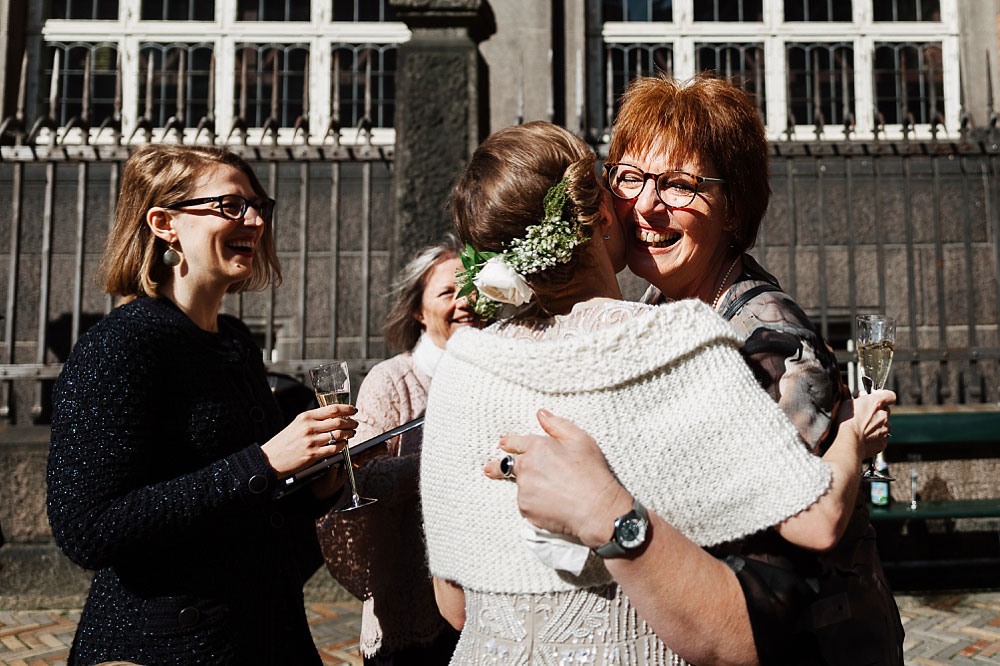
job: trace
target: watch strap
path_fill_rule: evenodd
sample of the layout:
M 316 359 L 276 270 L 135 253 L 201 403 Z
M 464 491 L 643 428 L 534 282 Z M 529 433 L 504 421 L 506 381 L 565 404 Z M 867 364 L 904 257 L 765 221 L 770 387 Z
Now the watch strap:
M 595 554 L 604 559 L 624 556 L 634 549 L 628 549 L 622 546 L 618 541 L 618 528 L 621 522 L 635 514 L 645 523 L 647 530 L 649 525 L 648 514 L 646 510 L 637 499 L 634 499 L 633 507 L 630 511 L 616 519 L 614 526 L 614 531 L 611 539 L 604 544 L 593 549 Z

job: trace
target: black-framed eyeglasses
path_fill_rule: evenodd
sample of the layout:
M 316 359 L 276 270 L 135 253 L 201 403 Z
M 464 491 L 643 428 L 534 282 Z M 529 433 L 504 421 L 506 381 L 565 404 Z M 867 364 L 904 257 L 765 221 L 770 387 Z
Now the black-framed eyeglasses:
M 225 194 L 216 196 L 198 198 L 183 201 L 163 206 L 168 209 L 177 209 L 187 206 L 192 206 L 212 202 L 217 204 L 216 208 L 225 218 L 235 221 L 242 221 L 249 207 L 253 207 L 258 213 L 265 223 L 271 223 L 275 204 L 275 199 L 261 197 L 251 200 L 236 194 Z
M 644 188 L 647 180 L 653 179 L 657 196 L 663 204 L 671 208 L 682 208 L 691 204 L 703 183 L 727 183 L 725 179 L 701 176 L 678 170 L 655 173 L 645 172 L 632 165 L 620 163 L 606 163 L 604 167 L 606 181 L 609 188 L 616 197 L 626 200 L 636 199 Z

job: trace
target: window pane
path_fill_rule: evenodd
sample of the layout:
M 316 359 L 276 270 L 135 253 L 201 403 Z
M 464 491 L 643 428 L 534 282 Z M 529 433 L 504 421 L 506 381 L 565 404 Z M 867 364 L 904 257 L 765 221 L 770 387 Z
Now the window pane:
M 847 44 L 789 44 L 786 51 L 788 98 L 789 108 L 796 124 L 814 125 L 821 119 L 824 124 L 842 124 L 846 116 L 854 113 L 854 99 L 853 47 Z
M 672 0 L 652 0 L 651 12 L 652 12 L 652 21 L 672 21 Z
M 308 21 L 310 16 L 310 3 L 299 0 L 238 0 L 237 11 L 237 21 Z
M 208 44 L 145 44 L 140 48 L 139 69 L 139 116 L 146 112 L 146 90 L 150 63 L 153 72 L 151 120 L 155 126 L 162 127 L 178 113 L 178 81 L 180 77 L 179 69 L 183 57 L 183 96 L 181 101 L 184 107 L 181 119 L 186 127 L 196 126 L 200 120 L 208 114 L 209 83 L 212 64 L 212 46 Z
M 140 16 L 142 20 L 214 20 L 214 2 L 207 2 L 203 0 L 142 0 Z
M 761 112 L 762 117 L 766 117 L 764 65 L 764 53 L 762 44 L 713 44 L 696 44 L 696 68 L 698 72 L 711 71 L 727 78 L 755 96 L 756 103 Z
M 392 45 L 379 46 L 369 45 L 338 45 L 333 48 L 331 80 L 332 86 L 331 94 L 335 108 L 339 114 L 339 122 L 342 127 L 359 127 L 365 118 L 375 127 L 392 127 L 394 120 L 396 56 L 396 47 Z
M 44 82 L 39 88 L 41 108 L 47 112 L 55 55 L 58 50 L 60 55 L 59 76 L 55 114 L 55 119 L 60 126 L 65 125 L 70 119 L 81 116 L 84 112 L 83 106 L 85 71 L 88 56 L 90 60 L 90 106 L 87 110 L 90 123 L 94 127 L 114 112 L 115 83 L 117 75 L 117 46 L 109 43 L 68 45 L 59 43 L 48 44 L 48 65 L 44 73 Z
M 852 4 L 850 0 L 784 0 L 784 21 L 852 21 Z
M 279 127 L 291 127 L 302 113 L 306 63 L 308 59 L 308 47 L 304 45 L 263 44 L 257 45 L 237 45 L 234 114 L 240 115 L 241 96 L 245 89 L 246 105 L 246 122 L 249 127 L 263 127 L 272 116 Z M 244 87 L 242 68 L 246 62 L 246 81 Z
M 602 19 L 604 22 L 617 21 L 623 21 L 624 17 L 623 4 L 622 0 L 604 0 L 602 3 Z
M 646 0 L 627 0 L 627 16 L 626 20 L 631 21 L 648 21 L 649 19 L 648 6 Z
M 387 0 L 333 0 L 333 21 L 353 22 L 364 21 L 368 22 L 395 21 L 395 16 Z
M 753 22 L 762 21 L 762 0 L 700 0 L 694 3 L 694 21 L 733 22 Z
M 362 1 L 358 3 L 358 21 L 379 21 L 380 17 L 380 2 L 374 2 L 370 1 Z
M 647 76 L 662 72 L 673 75 L 673 55 L 671 46 L 664 44 L 606 44 L 605 49 L 605 120 L 609 127 L 613 116 L 617 114 L 620 98 L 631 80 L 640 76 Z
M 60 19 L 103 20 L 117 20 L 119 0 L 52 0 L 49 11 L 46 18 Z
M 940 21 L 940 7 L 939 0 L 873 0 L 873 20 L 878 21 Z
M 333 21 L 355 21 L 355 16 L 354 12 L 355 8 L 355 0 L 333 0 Z
M 944 116 L 944 100 L 941 43 L 914 44 L 910 43 L 881 43 L 875 45 L 874 68 L 876 107 L 886 124 L 902 123 L 904 119 L 912 123 L 930 123 L 936 114 L 943 123 Z

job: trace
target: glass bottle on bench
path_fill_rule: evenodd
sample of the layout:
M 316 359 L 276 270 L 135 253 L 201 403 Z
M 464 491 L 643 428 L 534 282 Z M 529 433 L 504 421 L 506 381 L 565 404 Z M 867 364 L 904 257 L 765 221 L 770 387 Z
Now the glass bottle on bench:
M 877 479 L 870 481 L 870 498 L 873 505 L 880 506 L 887 506 L 890 500 L 889 495 L 889 483 L 886 481 L 881 481 Z M 887 475 L 888 466 L 881 451 L 875 458 L 875 468 L 878 473 Z

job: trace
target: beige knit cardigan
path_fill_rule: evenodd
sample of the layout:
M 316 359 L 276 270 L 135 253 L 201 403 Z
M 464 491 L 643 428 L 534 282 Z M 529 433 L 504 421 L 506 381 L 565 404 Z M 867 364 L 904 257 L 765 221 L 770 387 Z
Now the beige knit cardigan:
M 592 554 L 579 577 L 549 568 L 532 555 L 519 536 L 525 522 L 517 510 L 515 482 L 486 479 L 482 466 L 499 456 L 498 442 L 502 434 L 540 432 L 535 413 L 542 406 L 575 422 L 598 441 L 615 475 L 637 499 L 701 546 L 729 541 L 772 526 L 810 506 L 829 486 L 832 474 L 825 462 L 807 452 L 784 413 L 759 386 L 737 350 L 740 342 L 726 323 L 701 301 L 689 300 L 664 305 L 595 332 L 557 341 L 533 341 L 499 336 L 487 330 L 462 329 L 452 337 L 432 383 L 427 405 L 420 482 L 427 548 L 431 573 L 467 588 L 499 593 L 542 593 L 601 585 L 612 581 L 600 559 Z

